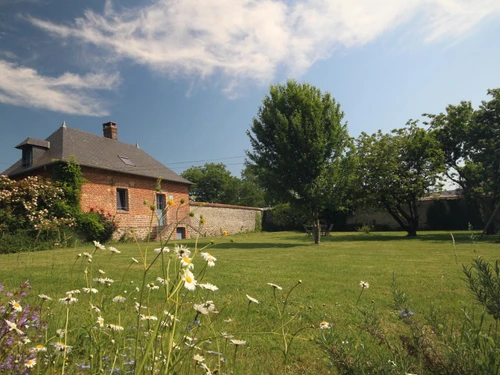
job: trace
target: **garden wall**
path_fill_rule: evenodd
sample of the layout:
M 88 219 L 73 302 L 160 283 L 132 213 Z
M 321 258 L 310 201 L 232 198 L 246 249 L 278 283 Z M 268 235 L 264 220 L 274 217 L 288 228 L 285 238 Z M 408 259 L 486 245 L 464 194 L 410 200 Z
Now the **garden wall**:
M 262 214 L 263 209 L 252 207 L 238 206 L 210 203 L 190 202 L 191 210 L 195 215 L 191 220 L 192 226 L 190 230 L 191 236 L 195 236 L 198 231 L 203 236 L 219 236 L 226 230 L 229 235 L 237 233 L 261 230 Z M 197 225 L 200 220 L 200 215 L 202 215 L 206 222 L 200 229 Z

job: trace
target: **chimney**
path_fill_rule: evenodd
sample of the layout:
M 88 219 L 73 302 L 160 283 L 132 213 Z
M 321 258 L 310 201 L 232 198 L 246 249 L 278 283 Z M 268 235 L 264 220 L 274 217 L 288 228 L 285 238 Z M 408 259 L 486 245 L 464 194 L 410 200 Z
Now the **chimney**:
M 103 124 L 103 136 L 110 139 L 117 140 L 117 124 L 113 122 L 108 122 Z

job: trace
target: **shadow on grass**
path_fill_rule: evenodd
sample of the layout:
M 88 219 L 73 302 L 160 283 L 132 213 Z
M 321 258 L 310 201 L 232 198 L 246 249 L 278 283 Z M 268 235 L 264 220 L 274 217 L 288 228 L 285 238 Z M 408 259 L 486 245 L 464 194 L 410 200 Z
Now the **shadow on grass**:
M 214 245 L 210 248 L 225 249 L 236 249 L 234 250 L 241 249 L 241 250 L 248 249 L 253 249 L 274 248 L 272 249 L 281 248 L 287 248 L 300 247 L 304 245 L 297 243 L 293 244 L 291 243 L 269 242 L 270 243 L 254 242 L 247 243 L 243 242 L 239 242 L 235 241 L 237 242 L 233 242 L 219 243 Z

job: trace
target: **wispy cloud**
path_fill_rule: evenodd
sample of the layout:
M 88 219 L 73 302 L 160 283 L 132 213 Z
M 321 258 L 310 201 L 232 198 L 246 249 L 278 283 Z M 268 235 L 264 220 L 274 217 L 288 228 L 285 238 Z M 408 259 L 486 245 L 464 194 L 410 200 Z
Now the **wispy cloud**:
M 301 0 L 291 1 L 267 0 L 224 0 L 210 1 L 188 0 L 155 0 L 146 7 L 132 9 L 116 10 L 108 0 L 102 13 L 88 10 L 71 25 L 63 25 L 29 17 L 31 23 L 52 34 L 62 38 L 73 38 L 101 47 L 117 58 L 125 58 L 172 76 L 194 76 L 202 79 L 220 73 L 224 79 L 224 90 L 231 96 L 241 84 L 249 80 L 266 83 L 276 77 L 278 70 L 290 75 L 300 75 L 309 69 L 315 61 L 329 57 L 337 48 L 361 46 L 404 24 L 416 28 L 411 32 L 427 43 L 448 38 L 457 38 L 469 32 L 487 17 L 500 14 L 500 0 L 387 0 L 383 1 L 363 0 Z
M 40 75 L 37 71 L 2 60 L 0 60 L 0 102 L 13 105 L 46 109 L 63 113 L 94 116 L 101 116 L 109 114 L 101 100 L 95 96 L 95 90 L 111 90 L 118 85 L 120 79 L 118 74 L 93 74 L 79 75 L 66 73 L 58 77 L 51 77 Z

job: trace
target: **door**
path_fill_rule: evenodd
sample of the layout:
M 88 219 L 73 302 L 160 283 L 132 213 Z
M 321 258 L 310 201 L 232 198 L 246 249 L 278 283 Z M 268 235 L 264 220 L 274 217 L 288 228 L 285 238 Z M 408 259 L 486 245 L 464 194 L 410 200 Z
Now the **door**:
M 158 221 L 158 225 L 161 226 L 165 225 L 165 220 L 164 213 L 166 201 L 165 196 L 165 194 L 156 194 L 156 205 Z

